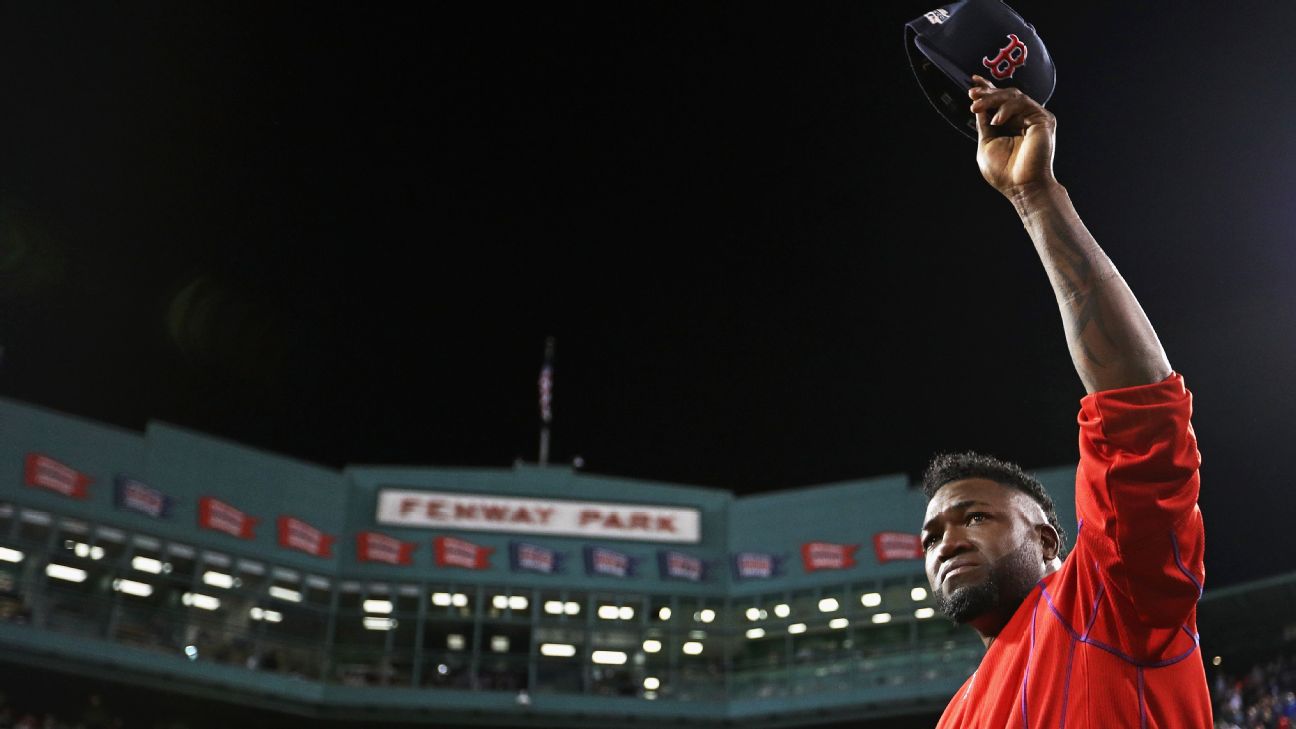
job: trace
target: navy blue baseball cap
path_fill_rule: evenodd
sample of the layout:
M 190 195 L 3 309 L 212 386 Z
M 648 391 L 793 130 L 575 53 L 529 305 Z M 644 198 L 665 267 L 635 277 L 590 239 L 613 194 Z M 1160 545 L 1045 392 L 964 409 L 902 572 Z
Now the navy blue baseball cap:
M 966 93 L 973 85 L 970 76 L 977 74 L 989 79 L 998 87 L 1015 87 L 1043 105 L 1048 101 L 1055 87 L 1056 71 L 1050 55 L 1033 27 L 1001 0 L 959 0 L 915 18 L 906 25 L 905 42 L 912 69 L 928 99 L 940 114 L 956 128 L 974 140 L 977 136 L 975 117 L 969 109 L 971 103 Z

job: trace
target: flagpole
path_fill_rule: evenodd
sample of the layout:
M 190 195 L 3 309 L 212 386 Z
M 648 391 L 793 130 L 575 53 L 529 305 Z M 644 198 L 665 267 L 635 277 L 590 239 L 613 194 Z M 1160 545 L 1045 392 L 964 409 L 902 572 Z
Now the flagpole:
M 545 344 L 544 362 L 539 379 L 539 399 L 541 426 L 539 440 L 539 466 L 546 466 L 549 460 L 550 430 L 552 419 L 553 377 L 553 364 L 555 349 L 555 337 L 547 337 Z

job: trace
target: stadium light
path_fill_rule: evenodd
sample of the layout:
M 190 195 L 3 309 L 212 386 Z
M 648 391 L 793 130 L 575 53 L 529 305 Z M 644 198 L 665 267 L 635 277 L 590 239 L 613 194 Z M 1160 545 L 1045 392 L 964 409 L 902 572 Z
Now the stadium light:
M 662 621 L 669 621 L 672 615 L 672 611 L 670 607 L 663 606 L 659 609 L 658 614 L 658 618 Z
M 862 594 L 861 601 L 864 607 L 876 607 L 880 605 L 882 601 L 880 593 L 873 592 Z
M 99 560 L 103 558 L 105 553 L 102 547 L 89 545 L 89 544 L 69 540 L 64 543 L 66 547 L 73 550 L 77 557 L 88 558 L 94 560 Z
M 597 611 L 597 615 L 600 619 L 609 620 L 618 620 L 620 614 L 617 606 L 611 605 L 600 605 Z
M 629 606 L 620 606 L 618 613 L 618 617 L 622 620 L 631 620 L 634 616 L 634 609 Z
M 849 626 L 849 622 L 847 618 L 837 618 L 830 621 L 828 625 L 830 629 L 843 629 Z
M 929 607 L 915 609 L 914 616 L 918 619 L 927 619 L 932 618 L 935 614 L 934 609 Z
M 591 659 L 593 663 L 605 665 L 624 665 L 627 661 L 628 657 L 626 652 L 606 650 L 594 650 L 591 655 Z
M 363 602 L 363 609 L 365 613 L 382 614 L 391 614 L 393 607 L 391 601 L 383 599 L 368 599 Z
M 274 598 L 286 601 L 298 603 L 302 602 L 302 595 L 299 591 L 277 586 L 270 586 L 267 593 Z
M 786 604 L 779 604 L 774 606 L 774 613 L 779 618 L 787 618 L 790 614 L 790 607 Z
M 703 652 L 704 648 L 701 642 L 694 641 L 684 642 L 682 649 L 683 653 L 690 655 L 699 655 Z
M 119 579 L 114 580 L 112 584 L 114 590 L 120 592 L 131 595 L 142 597 L 149 597 L 153 592 L 153 587 L 148 584 L 127 579 Z
M 746 618 L 750 621 L 757 621 L 761 619 L 761 610 L 755 607 L 746 609 L 745 614 Z
M 564 614 L 564 603 L 561 601 L 552 600 L 544 602 L 543 606 L 544 612 L 551 615 L 560 615 Z
M 457 651 L 464 650 L 466 643 L 465 637 L 461 634 L 449 634 L 447 637 L 447 649 Z
M 495 595 L 492 599 L 492 605 L 495 609 L 504 610 L 508 608 L 508 597 L 504 595 Z
M 454 593 L 451 597 L 451 604 L 455 607 L 466 607 L 468 603 L 467 595 L 462 593 Z
M 182 596 L 182 602 L 184 605 L 194 607 L 205 610 L 213 611 L 219 608 L 221 603 L 219 599 L 215 597 L 199 593 L 186 592 Z
M 492 636 L 490 645 L 493 652 L 502 653 L 506 653 L 509 649 L 510 642 L 508 637 L 498 635 L 496 636 Z
M 24 558 L 24 553 L 18 550 L 8 548 L 0 547 L 0 561 L 15 563 L 21 562 Z
M 818 606 L 819 611 L 824 613 L 837 611 L 840 606 L 838 600 L 834 598 L 824 598 L 819 601 Z
M 653 639 L 649 639 L 644 641 L 642 646 L 645 653 L 657 653 L 661 651 L 662 647 L 662 643 L 658 640 Z
M 514 595 L 508 598 L 508 608 L 514 611 L 523 611 L 527 609 L 529 605 L 527 597 Z
M 714 610 L 710 609 L 703 609 L 694 615 L 695 620 L 704 623 L 710 623 L 714 621 L 716 614 Z
M 46 573 L 50 578 L 79 583 L 85 581 L 88 573 L 84 570 L 55 563 L 49 563 L 46 568 Z
M 659 689 L 661 684 L 660 680 L 658 678 L 649 676 L 644 678 L 643 683 L 643 689 L 650 691 L 655 691 Z
M 575 646 L 570 644 L 545 643 L 540 645 L 540 653 L 545 656 L 552 657 L 562 657 L 567 658 L 575 656 L 576 652 Z
M 232 576 L 224 573 L 213 571 L 205 571 L 202 577 L 202 581 L 207 585 L 225 589 L 229 589 L 235 586 L 235 581 Z
M 754 628 L 746 631 L 746 638 L 751 639 L 757 639 L 765 637 L 765 630 L 762 628 Z
M 801 634 L 806 632 L 807 627 L 805 623 L 795 623 L 788 626 L 788 634 Z
M 396 620 L 391 618 L 367 616 L 363 618 L 363 627 L 368 630 L 383 631 L 391 630 L 395 628 L 397 624 Z
M 134 556 L 131 563 L 134 569 L 155 574 L 161 574 L 164 570 L 164 563 L 159 560 L 153 558 L 141 556 Z
M 884 624 L 890 622 L 892 617 L 889 613 L 883 612 L 873 615 L 871 619 L 874 624 Z
M 914 587 L 911 591 L 911 597 L 913 601 L 918 602 L 927 599 L 928 593 L 926 589 L 922 587 Z
M 250 618 L 254 620 L 275 623 L 281 623 L 283 618 L 282 614 L 276 611 L 263 609 L 259 607 L 252 607 L 249 611 Z
M 565 615 L 574 616 L 580 613 L 580 604 L 573 601 L 565 602 L 564 609 Z

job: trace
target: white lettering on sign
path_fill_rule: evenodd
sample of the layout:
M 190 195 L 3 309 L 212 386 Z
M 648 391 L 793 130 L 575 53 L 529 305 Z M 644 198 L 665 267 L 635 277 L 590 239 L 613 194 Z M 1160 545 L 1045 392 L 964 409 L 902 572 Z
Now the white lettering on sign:
M 379 490 L 376 519 L 379 524 L 415 527 L 558 535 L 643 541 L 683 543 L 698 543 L 701 539 L 700 511 L 696 508 L 502 497 L 480 494 L 451 493 L 391 488 Z

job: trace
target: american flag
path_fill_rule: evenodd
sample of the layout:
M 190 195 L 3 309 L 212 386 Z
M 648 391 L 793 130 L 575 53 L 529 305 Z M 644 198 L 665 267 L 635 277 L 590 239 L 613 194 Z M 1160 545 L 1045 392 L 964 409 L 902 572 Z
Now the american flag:
M 278 542 L 281 547 L 292 549 L 320 557 L 331 557 L 334 537 L 303 521 L 289 516 L 280 516 L 277 521 L 278 527 Z
M 87 475 L 48 456 L 37 453 L 27 453 L 25 463 L 25 482 L 27 486 L 47 489 L 68 497 L 80 500 L 88 498 L 88 487 L 93 479 Z
M 853 555 L 858 548 L 859 544 L 838 544 L 822 542 L 810 542 L 802 545 L 802 553 L 805 570 L 809 572 L 824 569 L 846 569 L 857 565 Z

